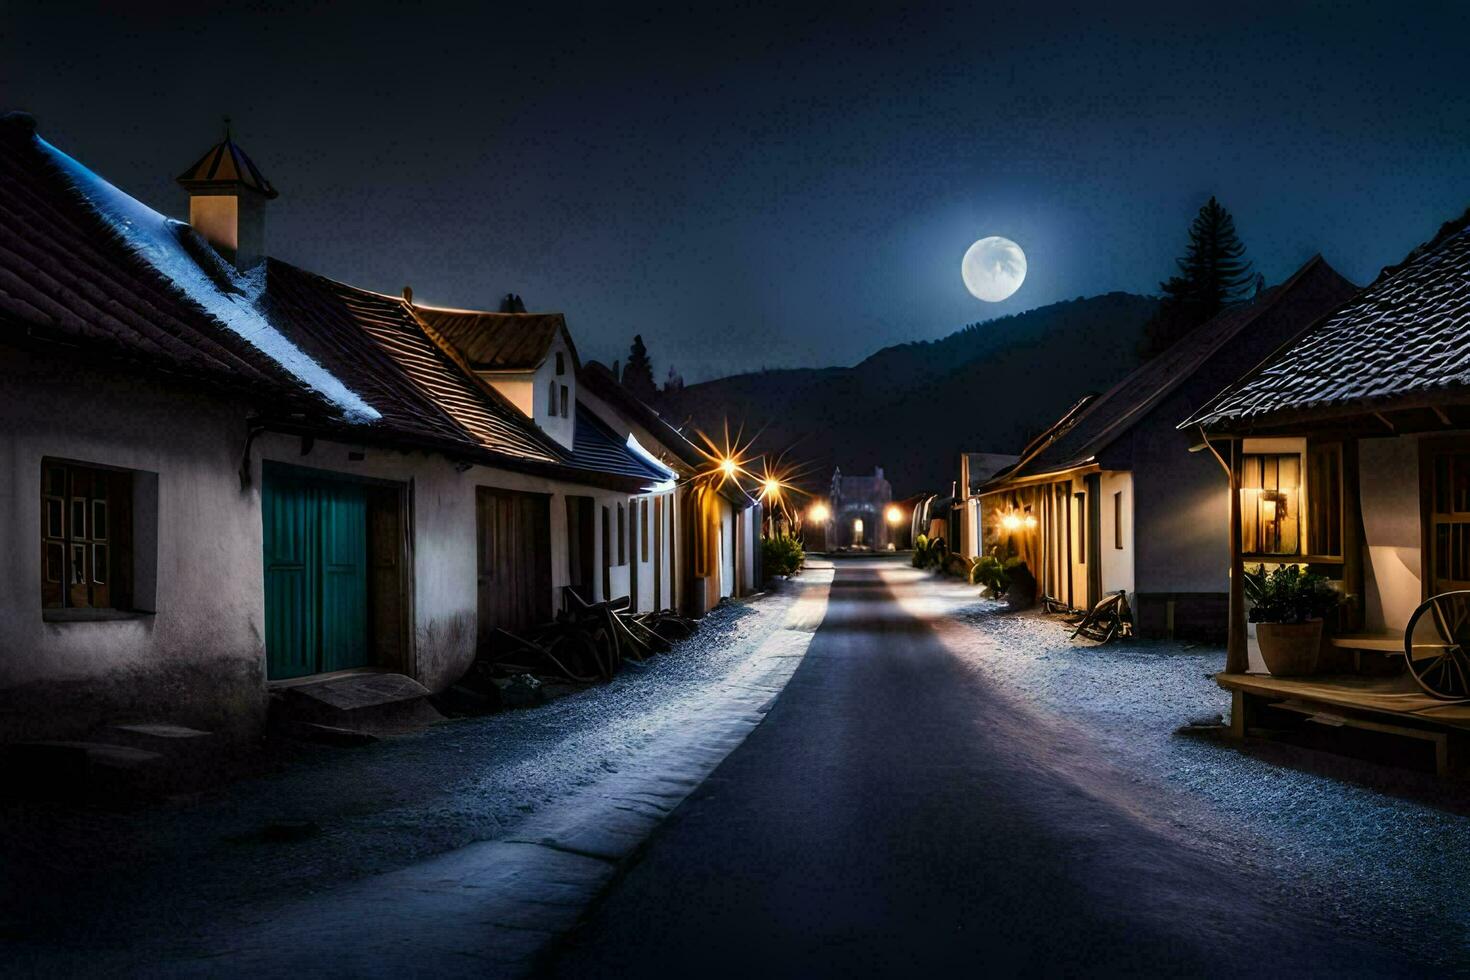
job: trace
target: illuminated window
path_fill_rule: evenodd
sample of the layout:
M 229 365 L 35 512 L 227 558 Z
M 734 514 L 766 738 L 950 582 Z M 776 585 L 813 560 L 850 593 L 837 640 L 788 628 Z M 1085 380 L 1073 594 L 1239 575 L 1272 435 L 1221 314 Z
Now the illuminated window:
M 1298 453 L 1283 454 L 1247 454 L 1242 458 L 1241 493 L 1241 548 L 1247 555 L 1296 555 L 1300 553 L 1301 479 L 1301 458 Z

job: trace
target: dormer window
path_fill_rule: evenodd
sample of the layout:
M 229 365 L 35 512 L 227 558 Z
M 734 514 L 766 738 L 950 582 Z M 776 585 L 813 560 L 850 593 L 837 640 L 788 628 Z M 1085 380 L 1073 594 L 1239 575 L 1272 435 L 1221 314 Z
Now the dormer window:
M 561 376 L 565 374 L 565 354 L 559 350 L 555 355 L 555 371 L 556 375 Z

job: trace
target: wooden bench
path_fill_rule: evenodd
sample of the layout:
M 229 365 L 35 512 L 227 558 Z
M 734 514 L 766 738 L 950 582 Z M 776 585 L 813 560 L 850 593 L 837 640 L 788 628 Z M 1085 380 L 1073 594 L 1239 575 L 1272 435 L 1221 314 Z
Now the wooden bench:
M 1443 773 L 1462 764 L 1464 751 L 1470 747 L 1470 703 L 1450 703 L 1427 696 L 1406 674 L 1390 678 L 1353 675 L 1316 675 L 1308 677 L 1279 677 L 1262 674 L 1223 674 L 1216 675 L 1215 681 L 1232 695 L 1231 735 L 1242 739 L 1258 727 L 1262 708 L 1273 708 L 1291 712 L 1315 724 L 1377 732 L 1427 743 L 1433 749 L 1436 772 Z

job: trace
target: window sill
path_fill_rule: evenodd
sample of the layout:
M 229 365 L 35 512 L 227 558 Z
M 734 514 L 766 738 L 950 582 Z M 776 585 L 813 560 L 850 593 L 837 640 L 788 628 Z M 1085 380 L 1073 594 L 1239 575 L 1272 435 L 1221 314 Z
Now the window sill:
M 43 622 L 54 623 L 133 621 L 151 618 L 156 613 L 140 611 L 107 609 L 60 608 L 62 609 L 42 609 Z

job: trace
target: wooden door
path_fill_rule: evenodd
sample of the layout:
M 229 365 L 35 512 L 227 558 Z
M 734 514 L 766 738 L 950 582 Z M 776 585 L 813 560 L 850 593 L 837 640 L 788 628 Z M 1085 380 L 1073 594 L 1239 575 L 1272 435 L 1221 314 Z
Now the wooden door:
M 276 473 L 267 469 L 262 489 L 262 504 L 267 660 L 268 678 L 281 679 L 364 666 L 374 660 L 368 637 L 368 586 L 367 505 L 364 487 L 353 483 Z
M 262 498 L 266 641 L 269 679 L 278 679 L 304 676 L 318 671 L 318 634 L 317 569 L 313 559 L 316 519 L 314 501 L 307 484 L 275 477 L 267 470 L 263 481 Z
M 482 646 L 488 643 L 497 628 L 517 632 L 552 619 L 549 514 L 549 496 L 481 487 L 477 489 L 478 639 Z
M 595 536 L 595 507 L 593 497 L 569 495 L 566 500 L 569 588 L 585 601 L 594 602 Z
M 367 590 L 367 512 L 365 495 L 362 486 L 344 483 L 328 483 L 317 489 L 320 534 L 319 557 L 321 593 L 321 671 L 326 672 L 366 666 L 372 662 L 368 643 Z

